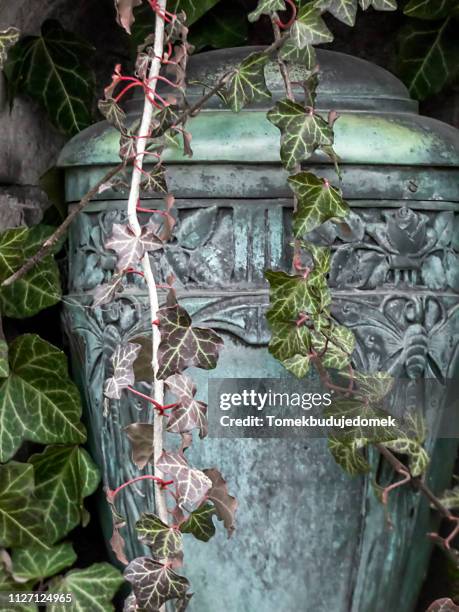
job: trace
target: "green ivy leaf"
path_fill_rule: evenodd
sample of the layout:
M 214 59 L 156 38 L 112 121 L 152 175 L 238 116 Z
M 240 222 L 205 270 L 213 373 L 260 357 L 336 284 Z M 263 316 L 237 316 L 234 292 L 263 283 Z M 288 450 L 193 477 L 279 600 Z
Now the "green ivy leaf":
M 189 533 L 201 541 L 207 542 L 215 533 L 215 527 L 213 521 L 213 517 L 216 513 L 216 509 L 212 504 L 204 503 L 189 515 L 188 519 L 179 525 L 182 533 Z
M 75 562 L 77 557 L 70 542 L 63 542 L 47 550 L 37 546 L 30 546 L 26 548 L 14 549 L 12 554 L 13 574 L 16 579 L 21 581 L 37 581 L 53 576 Z
M 257 6 L 255 10 L 248 14 L 248 20 L 251 22 L 256 22 L 263 14 L 270 15 L 278 11 L 283 11 L 286 9 L 284 0 L 259 0 Z
M 404 14 L 419 19 L 430 20 L 443 19 L 447 17 L 455 10 L 459 9 L 459 4 L 458 0 L 410 0 L 403 9 Z
M 42 27 L 41 36 L 29 36 L 20 40 L 10 51 L 5 70 L 8 79 L 11 98 L 15 96 L 18 89 L 44 105 L 50 119 L 58 129 L 67 134 L 72 135 L 91 125 L 91 108 L 94 90 L 94 78 L 92 70 L 87 66 L 94 52 L 93 47 L 71 32 L 64 30 L 56 20 L 46 20 Z
M 294 218 L 293 228 L 295 236 L 300 237 L 304 236 L 327 221 L 333 219 L 342 219 L 349 213 L 349 207 L 342 197 L 341 191 L 331 185 L 327 181 L 307 172 L 301 172 L 297 174 L 289 177 L 288 181 L 298 199 L 298 208 Z
M 41 506 L 38 506 L 37 501 L 33 496 L 34 488 L 34 477 L 33 466 L 12 461 L 7 464 L 0 466 L 0 547 L 26 546 L 32 544 L 46 549 L 45 540 L 46 536 L 42 520 L 43 512 Z
M 351 363 L 351 358 L 355 345 L 355 337 L 351 330 L 343 326 L 333 324 L 328 329 L 324 328 L 319 332 L 314 332 L 312 338 L 312 344 L 314 349 L 317 353 L 322 354 L 322 365 L 326 368 L 330 368 L 339 369 L 347 367 Z
M 271 98 L 271 94 L 266 85 L 264 70 L 269 58 L 264 52 L 258 52 L 250 55 L 241 63 L 228 83 L 226 93 L 226 98 L 229 105 L 234 112 L 238 112 L 243 108 L 253 102 Z
M 2 69 L 7 59 L 8 51 L 12 46 L 16 44 L 19 39 L 20 33 L 19 29 L 12 27 L 10 27 L 5 30 L 0 30 L 0 70 Z
M 8 348 L 8 346 L 5 340 L 0 338 L 0 378 L 7 378 L 9 375 Z
M 61 297 L 60 277 L 58 267 L 53 257 L 48 255 L 22 278 L 7 287 L 0 288 L 0 308 L 5 315 L 15 318 L 24 318 L 32 316 L 44 309 L 59 302 Z M 26 261 L 36 253 L 43 243 L 53 232 L 54 228 L 43 225 L 38 225 L 29 229 L 25 228 L 16 228 L 2 233 L 0 237 L 0 282 L 6 279 Z M 53 249 L 53 254 L 61 248 L 62 240 Z
M 192 366 L 207 369 L 215 369 L 223 341 L 217 334 L 210 329 L 196 327 L 192 326 L 191 318 L 185 309 L 178 305 L 162 308 L 158 312 L 159 325 L 161 333 L 161 341 L 158 351 L 158 359 L 159 365 L 158 378 L 162 380 L 167 378 L 173 374 L 180 373 L 185 369 Z
M 353 371 L 352 374 L 356 387 L 354 391 L 357 397 L 368 400 L 371 403 L 378 403 L 390 392 L 394 384 L 394 378 L 387 372 L 374 372 L 370 374 L 364 373 L 357 371 Z M 349 378 L 350 374 L 347 372 L 342 372 L 341 374 Z
M 280 49 L 280 57 L 285 61 L 302 65 L 308 70 L 313 70 L 317 63 L 315 50 L 312 45 L 307 45 L 301 49 L 297 46 L 292 38 L 289 38 Z
M 408 464 L 412 477 L 420 477 L 427 469 L 429 462 L 429 455 L 418 441 L 411 439 L 407 436 L 403 436 L 395 440 L 388 442 L 384 442 L 384 446 L 397 453 L 405 455 L 408 457 Z
M 98 470 L 86 451 L 78 446 L 49 446 L 42 453 L 33 455 L 27 460 L 34 466 L 35 474 L 35 495 L 42 503 L 45 510 L 43 521 L 47 534 L 48 540 L 54 543 L 62 538 L 81 522 L 84 514 L 83 499 L 95 491 L 100 479 Z
M 283 164 L 287 169 L 292 170 L 303 161 L 309 158 L 316 149 L 322 146 L 333 146 L 334 139 L 332 126 L 320 116 L 316 114 L 312 108 L 306 108 L 299 104 L 288 99 L 284 99 L 276 103 L 273 109 L 269 111 L 267 117 L 281 132 L 281 159 Z
M 138 607 L 142 609 L 154 611 L 159 610 L 164 603 L 172 599 L 182 600 L 186 597 L 189 586 L 189 582 L 185 577 L 178 574 L 167 566 L 147 557 L 140 557 L 135 559 L 129 564 L 124 573 L 125 579 L 132 584 L 132 586 Z
M 386 11 L 393 11 L 397 9 L 397 0 L 360 0 L 360 5 L 363 10 L 367 10 L 371 5 L 375 10 Z
M 33 334 L 26 334 L 15 339 L 10 346 L 9 360 L 11 372 L 9 377 L 0 383 L 0 461 L 4 462 L 13 456 L 24 439 L 40 443 L 58 443 L 63 444 L 80 443 L 85 441 L 85 430 L 80 422 L 81 412 L 80 398 L 77 389 L 68 376 L 67 360 L 64 354 L 53 346 Z
M 136 524 L 136 530 L 140 541 L 151 548 L 153 556 L 158 559 L 166 559 L 180 555 L 183 549 L 183 540 L 181 532 L 176 528 L 171 527 L 166 524 L 156 515 L 149 513 L 143 513 Z
M 368 473 L 370 470 L 370 465 L 363 455 L 361 451 L 366 445 L 366 441 L 361 439 L 345 442 L 335 437 L 331 436 L 328 439 L 328 447 L 337 464 L 341 466 L 346 472 L 352 476 L 364 474 Z
M 354 26 L 357 12 L 357 0 L 319 0 L 314 4 L 317 8 L 330 13 L 338 20 L 350 26 Z
M 66 604 L 65 609 L 69 612 L 110 612 L 115 610 L 111 601 L 120 587 L 123 583 L 123 578 L 120 572 L 109 564 L 104 562 L 94 564 L 84 569 L 72 570 L 64 576 L 57 577 L 51 581 L 48 591 L 49 593 L 62 594 L 71 593 L 73 598 L 72 604 Z M 47 612 L 62 612 L 62 604 L 47 604 Z
M 439 92 L 446 84 L 454 79 L 459 72 L 459 42 L 455 26 L 451 19 L 447 18 L 444 22 L 427 23 L 414 21 L 401 30 L 399 40 L 398 67 L 398 73 L 408 88 L 412 96 L 419 100 L 423 100 L 429 96 Z
M 314 3 L 308 3 L 300 7 L 295 21 L 291 29 L 291 36 L 297 46 L 302 49 L 308 45 L 315 45 L 332 42 L 333 36 L 321 16 L 320 10 L 316 8 Z
M 285 368 L 299 378 L 304 377 L 309 370 L 311 358 L 310 354 L 311 348 L 311 333 L 309 329 L 304 326 L 298 326 L 295 324 L 278 322 L 272 328 L 272 335 L 269 344 L 269 351 L 276 359 L 282 363 Z

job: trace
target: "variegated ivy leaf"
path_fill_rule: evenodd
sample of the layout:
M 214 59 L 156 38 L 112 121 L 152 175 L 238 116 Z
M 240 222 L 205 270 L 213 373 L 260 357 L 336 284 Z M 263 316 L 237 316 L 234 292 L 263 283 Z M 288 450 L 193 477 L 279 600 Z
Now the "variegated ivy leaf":
M 118 255 L 117 270 L 121 272 L 134 266 L 138 265 L 146 252 L 158 250 L 162 248 L 163 244 L 161 240 L 156 234 L 154 226 L 143 226 L 140 236 L 136 236 L 128 224 L 114 224 L 112 230 L 112 235 L 110 239 L 105 242 L 105 247 L 114 251 Z
M 134 13 L 134 8 L 142 4 L 142 0 L 115 0 L 115 6 L 117 14 L 117 21 L 120 26 L 129 34 L 131 34 L 131 28 L 135 20 Z
M 337 464 L 352 476 L 369 473 L 370 469 L 370 465 L 363 455 L 362 450 L 366 445 L 366 440 L 362 439 L 357 439 L 349 441 L 344 441 L 333 436 L 329 436 L 328 441 L 328 447 Z
M 0 465 L 0 547 L 7 547 L 35 545 L 45 550 L 49 548 L 46 543 L 46 535 L 42 520 L 43 510 L 33 495 L 34 489 L 34 473 L 31 465 L 11 461 L 4 465 Z
M 320 332 L 313 332 L 312 337 L 312 344 L 315 352 L 322 355 L 321 361 L 324 367 L 338 369 L 345 368 L 350 364 L 352 355 L 355 345 L 355 337 L 351 330 L 343 326 L 333 324 L 329 328 L 323 327 Z
M 235 529 L 235 517 L 238 505 L 237 499 L 228 493 L 227 484 L 218 469 L 212 468 L 204 470 L 204 474 L 210 479 L 212 485 L 207 494 L 207 498 L 214 504 L 216 512 L 217 518 L 222 521 L 229 537 L 231 537 Z
M 203 402 L 195 399 L 196 390 L 196 386 L 190 377 L 182 374 L 176 374 L 166 378 L 165 383 L 168 388 L 178 399 L 179 405 L 171 411 L 167 425 L 167 430 L 174 433 L 185 433 L 196 429 L 200 429 L 200 437 L 203 438 L 208 434 L 207 410 L 207 405 Z
M 14 27 L 10 27 L 5 30 L 0 30 L 0 70 L 2 69 L 6 61 L 9 48 L 10 48 L 19 41 L 20 31 Z
M 140 541 L 151 548 L 152 553 L 155 558 L 159 560 L 163 560 L 181 555 L 183 548 L 183 539 L 181 531 L 176 527 L 171 527 L 163 522 L 158 516 L 150 513 L 143 513 L 136 524 L 136 530 Z
M 459 485 L 447 490 L 442 494 L 440 498 L 440 502 L 449 510 L 455 510 L 459 509 Z
M 158 360 L 159 364 L 158 379 L 164 379 L 176 373 L 182 372 L 185 368 L 193 366 L 205 369 L 211 369 L 215 368 L 223 341 L 216 333 L 209 329 L 192 326 L 191 318 L 184 308 L 176 304 L 174 306 L 162 308 L 158 311 L 159 327 L 161 334 L 161 341 L 158 351 Z
M 212 486 L 212 481 L 200 470 L 190 467 L 183 455 L 178 453 L 163 451 L 155 466 L 163 473 L 170 476 L 174 481 L 174 485 L 176 485 L 178 494 L 178 507 L 191 511 L 199 505 Z
M 317 8 L 330 13 L 337 19 L 350 26 L 354 26 L 357 12 L 357 0 L 319 0 L 314 4 Z
M 309 45 L 314 45 L 326 43 L 333 41 L 333 36 L 321 16 L 320 10 L 316 8 L 314 3 L 307 3 L 300 7 L 295 21 L 291 29 L 291 36 L 297 46 L 302 49 Z
M 302 65 L 308 70 L 313 70 L 317 63 L 315 48 L 311 45 L 307 45 L 303 48 L 298 47 L 293 39 L 289 38 L 280 49 L 280 57 L 285 61 Z
M 349 207 L 342 197 L 341 191 L 337 188 L 333 187 L 327 180 L 322 179 L 311 173 L 307 172 L 301 172 L 288 178 L 289 184 L 298 198 L 298 208 L 294 220 L 293 228 L 295 237 L 302 237 L 327 221 L 333 219 L 342 219 L 349 213 Z
M 362 399 L 366 399 L 371 403 L 378 403 L 392 390 L 395 380 L 388 372 L 374 372 L 369 374 L 356 371 L 350 372 L 341 372 L 342 375 L 349 378 L 352 376 L 355 383 L 354 394 Z
M 299 326 L 294 323 L 276 322 L 272 327 L 272 335 L 269 344 L 269 352 L 279 361 L 283 364 L 285 368 L 299 378 L 305 376 L 309 369 L 311 357 L 311 331 L 304 325 Z
M 266 85 L 264 70 L 269 59 L 267 54 L 260 52 L 249 55 L 238 67 L 228 83 L 226 93 L 226 99 L 231 108 L 234 112 L 238 112 L 243 108 L 251 103 L 264 99 L 269 99 L 271 94 Z
M 215 527 L 213 521 L 213 517 L 216 513 L 216 507 L 209 503 L 204 503 L 190 514 L 187 520 L 180 524 L 180 529 L 182 533 L 190 533 L 200 540 L 206 542 L 215 534 Z
M 97 286 L 93 292 L 93 300 L 92 307 L 95 308 L 99 307 L 112 301 L 114 297 L 117 293 L 122 291 L 122 281 L 123 277 L 120 273 L 112 277 L 109 282 L 101 285 Z
M 283 165 L 288 169 L 293 169 L 299 164 L 309 158 L 316 149 L 322 146 L 332 146 L 334 141 L 333 128 L 320 116 L 316 114 L 312 108 L 306 108 L 299 104 L 288 99 L 284 99 L 276 103 L 273 109 L 269 111 L 267 117 L 281 131 L 281 149 L 280 154 Z
M 360 5 L 363 10 L 367 10 L 371 5 L 375 10 L 386 11 L 393 11 L 397 9 L 397 0 L 360 0 Z
M 417 441 L 408 437 L 403 436 L 399 438 L 388 442 L 384 442 L 384 446 L 396 453 L 406 455 L 408 458 L 408 464 L 412 477 L 420 477 L 426 470 L 430 461 L 429 456 L 421 444 Z
M 123 583 L 123 577 L 117 569 L 108 563 L 95 563 L 84 569 L 72 570 L 63 576 L 56 577 L 50 583 L 47 593 L 54 594 L 72 593 L 72 604 L 67 608 L 71 612 L 84 612 L 88 611 L 101 612 L 114 612 L 115 608 L 111 602 L 117 591 Z M 57 603 L 47 604 L 47 612 L 62 612 L 62 604 Z
M 113 98 L 108 98 L 106 99 L 102 99 L 98 101 L 98 109 L 108 122 L 112 125 L 122 134 L 126 134 L 126 128 L 125 123 L 126 119 L 126 115 L 122 108 L 117 104 Z
M 53 576 L 67 567 L 72 565 L 76 561 L 77 557 L 70 542 L 64 542 L 54 546 L 48 550 L 38 546 L 28 546 L 25 548 L 14 549 L 12 555 L 13 574 L 16 580 L 23 581 L 33 580 L 34 582 L 40 580 Z
M 33 465 L 35 473 L 35 496 L 42 503 L 45 510 L 42 520 L 45 528 L 48 540 L 53 543 L 58 541 L 78 525 L 85 522 L 84 498 L 92 494 L 97 487 L 100 479 L 99 471 L 87 452 L 79 446 L 49 446 L 42 453 L 33 455 L 28 459 L 29 463 Z
M 11 458 L 20 446 L 24 439 L 40 443 L 78 444 L 85 441 L 85 430 L 80 422 L 81 412 L 80 397 L 76 387 L 68 376 L 67 359 L 61 351 L 35 335 L 27 334 L 17 338 L 11 343 L 9 352 L 10 376 L 0 382 L 0 462 L 4 462 Z
M 279 11 L 283 11 L 286 9 L 284 0 L 259 0 L 257 6 L 255 10 L 248 14 L 248 20 L 251 22 L 255 22 L 264 14 L 269 15 L 275 12 Z
M 132 460 L 141 471 L 152 459 L 154 454 L 153 438 L 154 434 L 154 428 L 153 424 L 147 423 L 133 423 L 124 428 L 132 446 Z
M 165 171 L 164 167 L 160 162 L 153 167 L 153 169 L 146 174 L 143 175 L 143 179 L 141 183 L 141 191 L 146 193 L 151 192 L 155 192 L 160 193 L 167 194 L 168 190 L 166 179 Z
M 148 557 L 138 557 L 129 564 L 124 573 L 125 579 L 131 583 L 137 604 L 140 610 L 144 610 L 150 612 L 157 612 L 165 602 L 173 599 L 182 600 L 187 598 L 189 586 L 189 581 L 183 576 L 179 575 L 168 566 L 160 563 Z
M 141 348 L 139 344 L 127 342 L 126 344 L 121 344 L 117 346 L 112 357 L 113 375 L 105 381 L 104 395 L 111 399 L 121 399 L 121 391 L 129 386 L 134 384 L 135 378 L 133 364 L 137 357 Z

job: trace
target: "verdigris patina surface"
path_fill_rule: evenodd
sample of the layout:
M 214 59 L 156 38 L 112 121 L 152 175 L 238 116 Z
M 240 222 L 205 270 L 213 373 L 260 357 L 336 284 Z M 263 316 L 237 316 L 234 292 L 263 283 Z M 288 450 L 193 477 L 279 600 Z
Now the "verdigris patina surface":
M 458 209 L 459 195 L 459 133 L 451 127 L 419 116 L 403 85 L 385 71 L 362 60 L 326 51 L 318 52 L 322 75 L 317 108 L 341 113 L 336 126 L 336 150 L 342 161 L 342 189 L 352 208 L 348 232 L 328 222 L 310 238 L 333 249 L 331 281 L 336 319 L 352 328 L 357 337 L 356 366 L 371 371 L 382 369 L 411 380 L 434 378 L 444 382 L 457 376 L 459 319 Z M 193 449 L 193 463 L 202 468 L 217 462 L 240 501 L 238 531 L 228 545 L 221 532 L 209 547 L 189 541 L 187 573 L 196 591 L 189 608 L 198 612 L 308 611 L 407 612 L 412 611 L 431 550 L 424 533 L 432 530 L 433 514 L 415 492 L 405 489 L 392 497 L 391 513 L 395 528 L 390 532 L 369 478 L 349 478 L 334 464 L 324 440 L 209 440 Z M 218 368 L 210 373 L 192 373 L 204 386 L 209 377 L 281 377 L 285 371 L 267 352 L 269 333 L 264 316 L 269 298 L 263 270 L 285 268 L 291 260 L 290 232 L 291 202 L 278 156 L 279 133 L 266 119 L 262 105 L 234 115 L 215 98 L 202 114 L 188 122 L 195 156 L 189 161 L 178 148 L 166 152 L 169 186 L 176 197 L 177 223 L 174 240 L 160 253 L 150 254 L 159 283 L 173 272 L 179 294 L 197 321 L 209 324 L 225 337 L 226 344 Z M 125 193 L 108 189 L 87 208 L 72 227 L 70 239 L 70 284 L 64 317 L 73 352 L 75 369 L 85 396 L 93 454 L 103 469 L 105 485 L 113 488 L 138 473 L 131 460 L 129 444 L 121 429 L 130 422 L 151 420 L 150 409 L 130 396 L 114 402 L 103 399 L 103 382 L 109 374 L 109 358 L 116 344 L 146 332 L 151 324 L 141 278 L 130 278 L 122 295 L 111 305 L 91 308 L 92 291 L 114 273 L 115 255 L 102 247 L 114 224 L 125 220 Z M 78 135 L 64 150 L 59 161 L 67 170 L 67 199 L 73 203 L 117 160 L 118 134 L 103 122 Z M 189 82 L 210 82 L 249 52 L 237 49 L 200 55 L 192 61 Z M 427 441 L 434 455 L 429 477 L 435 490 L 448 486 L 457 445 L 452 440 Z M 139 485 L 119 495 L 120 511 L 135 519 L 142 510 L 153 507 L 151 488 Z M 337 183 L 333 167 L 319 154 L 307 163 L 319 174 Z M 442 402 L 423 406 L 429 423 L 441 419 Z M 281 96 L 282 84 L 274 81 L 275 68 L 268 67 L 274 98 Z M 142 551 L 133 533 L 127 543 L 130 557 Z M 155 198 L 145 197 L 141 207 L 156 208 Z M 190 86 L 191 99 L 201 94 L 199 85 Z M 312 376 L 305 383 L 310 391 L 319 382 Z M 104 522 L 109 539 L 111 523 Z M 139 111 L 133 102 L 132 117 Z

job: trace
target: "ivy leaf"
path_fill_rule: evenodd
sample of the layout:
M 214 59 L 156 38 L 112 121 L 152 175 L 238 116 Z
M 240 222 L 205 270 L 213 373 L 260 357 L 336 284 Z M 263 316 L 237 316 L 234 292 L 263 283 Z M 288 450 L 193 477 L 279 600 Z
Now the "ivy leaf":
M 131 27 L 135 20 L 134 14 L 133 12 L 135 7 L 142 5 L 142 0 L 115 0 L 115 6 L 117 14 L 117 21 L 120 26 L 129 34 L 131 34 Z
M 68 375 L 67 360 L 64 354 L 53 346 L 33 334 L 26 334 L 15 339 L 10 346 L 9 360 L 11 372 L 9 377 L 0 383 L 0 462 L 7 461 L 19 448 L 24 439 L 40 443 L 78 444 L 85 441 L 85 430 L 80 422 L 81 408 L 79 393 Z
M 346 327 L 332 324 L 328 329 L 324 328 L 319 332 L 314 332 L 312 336 L 312 344 L 315 352 L 322 354 L 322 363 L 325 368 L 341 369 L 347 367 L 351 361 L 351 357 L 355 346 L 355 337 L 351 330 Z
M 289 170 L 293 169 L 303 161 L 309 158 L 316 149 L 322 146 L 332 146 L 334 141 L 333 129 L 328 122 L 314 112 L 312 108 L 308 109 L 299 104 L 288 99 L 284 99 L 276 103 L 273 109 L 269 111 L 267 117 L 281 132 L 281 149 L 280 154 L 283 165 Z
M 100 480 L 98 469 L 88 454 L 83 448 L 76 446 L 49 446 L 42 453 L 33 455 L 29 458 L 28 462 L 33 465 L 35 472 L 35 495 L 45 509 L 43 523 L 46 530 L 48 540 L 53 543 L 61 539 L 82 521 L 84 514 L 83 499 L 94 492 Z
M 109 124 L 113 125 L 121 134 L 126 134 L 126 128 L 125 123 L 126 119 L 126 115 L 122 108 L 116 103 L 114 99 L 110 97 L 106 99 L 102 99 L 98 101 L 98 108 L 100 112 L 105 118 Z
M 174 599 L 182 600 L 188 596 L 187 592 L 190 585 L 188 580 L 183 576 L 179 575 L 169 567 L 147 557 L 140 557 L 135 559 L 129 564 L 124 573 L 125 579 L 132 584 L 132 586 L 138 607 L 142 610 L 153 612 L 157 612 L 165 602 Z
M 94 48 L 85 41 L 63 28 L 57 21 L 47 20 L 42 24 L 41 36 L 28 36 L 20 40 L 10 51 L 5 70 L 8 79 L 11 98 L 18 89 L 44 105 L 50 119 L 57 128 L 67 134 L 72 135 L 91 125 L 91 108 L 94 90 L 94 75 L 88 64 L 94 52 Z
M 187 520 L 180 524 L 180 529 L 182 533 L 190 533 L 200 540 L 206 542 L 215 534 L 215 528 L 212 517 L 217 513 L 214 505 L 208 503 L 204 503 L 190 514 Z
M 312 45 L 307 45 L 303 48 L 299 48 L 295 43 L 293 39 L 289 38 L 283 45 L 280 50 L 280 57 L 285 61 L 303 65 L 308 70 L 313 70 L 317 63 L 315 50 Z
M 176 485 L 178 494 L 178 504 L 180 508 L 191 510 L 199 504 L 212 486 L 212 481 L 202 471 L 190 467 L 182 454 L 163 451 L 156 464 L 157 469 L 171 477 Z
M 146 193 L 153 192 L 167 194 L 168 190 L 165 173 L 165 167 L 160 163 L 154 166 L 152 170 L 145 175 L 143 175 L 143 179 L 141 185 L 141 191 Z
M 307 172 L 301 172 L 288 178 L 289 184 L 298 198 L 298 209 L 295 215 L 293 227 L 294 234 L 297 238 L 303 236 L 315 229 L 327 221 L 333 219 L 342 219 L 349 213 L 349 207 L 342 197 L 341 191 L 331 185 L 327 181 Z
M 163 244 L 161 240 L 156 234 L 154 226 L 143 226 L 140 236 L 136 236 L 128 224 L 114 224 L 112 230 L 112 235 L 109 240 L 105 242 L 105 248 L 115 251 L 118 257 L 117 266 L 117 270 L 121 272 L 139 264 L 145 253 L 150 251 L 154 251 L 162 248 Z
M 363 10 L 367 10 L 371 5 L 375 10 L 386 11 L 393 11 L 397 9 L 397 0 L 360 0 L 360 5 Z
M 328 447 L 337 464 L 341 466 L 346 472 L 352 476 L 369 473 L 370 469 L 370 465 L 363 455 L 361 451 L 366 444 L 366 440 L 362 439 L 357 439 L 349 441 L 344 441 L 333 436 L 329 436 L 328 441 Z
M 425 612 L 459 612 L 459 607 L 449 598 L 442 598 L 434 601 Z
M 374 372 L 369 374 L 360 372 L 356 370 L 352 372 L 352 376 L 357 386 L 355 393 L 357 397 L 368 400 L 371 403 L 378 403 L 390 392 L 394 384 L 394 378 L 387 372 Z M 348 372 L 341 372 L 342 375 L 351 378 Z
M 132 445 L 132 459 L 140 471 L 150 462 L 154 454 L 153 440 L 154 432 L 154 428 L 153 424 L 147 423 L 133 423 L 124 428 Z
M 105 612 L 115 611 L 111 601 L 120 587 L 123 583 L 123 578 L 120 572 L 108 563 L 95 563 L 84 569 L 73 570 L 62 576 L 56 578 L 51 581 L 47 592 L 53 594 L 61 594 L 72 593 L 73 603 L 65 606 L 69 612 L 81 612 L 87 610 Z M 62 612 L 62 603 L 47 604 L 47 612 Z
M 20 31 L 14 27 L 10 27 L 5 30 L 0 30 L 0 70 L 2 69 L 6 61 L 9 49 L 19 41 Z
M 77 557 L 70 542 L 64 542 L 52 547 L 48 550 L 38 546 L 29 546 L 26 548 L 14 549 L 12 554 L 13 574 L 15 579 L 21 581 L 39 581 L 54 575 L 74 563 Z
M 5 315 L 15 318 L 23 318 L 32 316 L 41 310 L 55 304 L 60 301 L 61 291 L 58 267 L 52 256 L 47 256 L 23 277 L 12 284 L 0 289 L 0 308 Z M 17 270 L 27 260 L 34 255 L 41 245 L 55 229 L 44 225 L 38 225 L 29 229 L 25 228 L 15 228 L 2 233 L 0 237 L 0 281 L 4 280 Z M 57 252 L 61 246 L 60 242 L 52 251 Z
M 176 528 L 168 526 L 156 515 L 149 513 L 143 513 L 136 524 L 136 530 L 140 541 L 151 548 L 153 556 L 158 559 L 166 559 L 179 556 L 182 552 L 183 548 L 183 540 L 181 532 Z
M 4 339 L 0 338 L 0 378 L 7 378 L 9 375 L 8 348 L 8 345 Z
M 443 22 L 437 23 L 414 21 L 401 30 L 399 40 L 398 67 L 398 73 L 408 88 L 412 96 L 419 100 L 423 100 L 429 96 L 439 92 L 447 83 L 452 81 L 458 74 L 458 64 L 457 59 L 459 52 L 459 42 L 454 22 L 449 18 Z
M 294 323 L 276 322 L 272 327 L 272 335 L 269 344 L 269 351 L 276 359 L 282 363 L 285 368 L 299 378 L 304 377 L 309 370 L 311 357 L 311 332 L 306 326 L 298 326 Z
M 271 94 L 266 85 L 264 70 L 269 58 L 264 52 L 258 52 L 250 55 L 241 63 L 228 83 L 226 93 L 226 98 L 231 108 L 234 112 L 238 112 L 243 108 L 253 102 L 271 98 Z
M 251 23 L 258 21 L 262 14 L 270 15 L 278 11 L 285 11 L 285 4 L 284 0 L 259 0 L 257 6 L 255 10 L 248 14 L 248 19 Z
M 446 490 L 440 498 L 440 502 L 449 510 L 455 510 L 459 509 L 459 485 L 449 490 Z
M 122 283 L 123 275 L 114 275 L 107 284 L 105 283 L 96 287 L 93 293 L 93 300 L 92 307 L 95 308 L 99 307 L 112 301 L 117 293 L 122 291 Z
M 330 13 L 338 20 L 350 26 L 354 26 L 357 12 L 357 0 L 319 0 L 314 4 L 317 8 Z
M 442 19 L 447 17 L 450 15 L 451 11 L 459 7 L 458 0 L 410 0 L 403 9 L 404 14 L 413 17 L 420 19 L 431 20 Z
M 162 308 L 158 311 L 159 327 L 161 334 L 161 341 L 158 351 L 158 360 L 159 364 L 158 379 L 164 379 L 174 374 L 182 372 L 185 368 L 193 366 L 205 369 L 211 369 L 215 368 L 223 341 L 216 333 L 209 329 L 193 327 L 189 315 L 183 307 L 175 305 L 170 307 Z
M 173 409 L 170 414 L 167 425 L 167 431 L 175 433 L 184 433 L 189 432 L 195 429 L 199 429 L 201 439 L 207 436 L 208 431 L 207 412 L 207 405 L 203 402 L 195 400 L 196 386 L 190 377 L 182 374 L 176 374 L 166 378 L 165 383 L 169 389 L 177 398 L 179 402 L 179 406 Z
M 122 390 L 134 384 L 135 380 L 133 365 L 139 353 L 141 345 L 128 342 L 125 344 L 118 344 L 112 357 L 113 375 L 105 381 L 104 395 L 111 399 L 120 399 Z
M 291 29 L 291 35 L 297 46 L 302 49 L 309 45 L 315 45 L 332 42 L 333 36 L 321 16 L 320 10 L 316 8 L 314 3 L 309 3 L 300 7 L 295 21 Z
M 426 470 L 429 464 L 430 459 L 428 454 L 419 441 L 411 437 L 402 431 L 397 439 L 384 442 L 384 444 L 388 449 L 400 454 L 406 455 L 408 458 L 408 464 L 412 477 L 420 477 Z
M 238 505 L 237 499 L 228 493 L 227 484 L 218 469 L 212 468 L 204 470 L 204 474 L 210 479 L 212 485 L 210 489 L 207 493 L 207 497 L 215 506 L 217 518 L 222 521 L 227 531 L 229 537 L 231 537 L 235 529 L 235 516 Z
M 37 505 L 37 500 L 33 497 L 34 485 L 34 475 L 32 466 L 12 461 L 0 467 L 0 547 L 24 546 L 33 544 L 46 549 L 45 536 L 42 519 L 42 507 Z

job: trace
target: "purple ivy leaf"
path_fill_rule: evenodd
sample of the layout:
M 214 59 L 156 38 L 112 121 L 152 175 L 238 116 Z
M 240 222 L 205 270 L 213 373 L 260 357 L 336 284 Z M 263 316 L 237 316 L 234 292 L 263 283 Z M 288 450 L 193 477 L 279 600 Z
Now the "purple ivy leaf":
M 141 471 L 153 457 L 154 452 L 153 437 L 154 428 L 153 424 L 136 422 L 129 425 L 124 428 L 132 445 L 132 460 Z
M 142 228 L 140 236 L 135 235 L 129 225 L 119 224 L 114 224 L 112 230 L 112 235 L 109 240 L 105 242 L 105 247 L 114 251 L 118 255 L 117 270 L 121 272 L 138 264 L 144 256 L 145 252 L 158 250 L 162 248 L 163 244 L 160 238 L 155 233 L 155 226 L 150 225 Z
M 215 368 L 223 341 L 216 333 L 209 329 L 193 327 L 191 323 L 191 318 L 185 309 L 178 305 L 168 307 L 158 310 L 159 327 L 161 334 L 161 341 L 158 351 L 158 360 L 159 364 L 158 379 L 165 379 L 174 374 L 182 372 L 185 368 L 193 366 L 205 369 L 211 369 Z
M 216 513 L 219 520 L 222 520 L 230 538 L 235 529 L 235 515 L 238 505 L 237 499 L 229 494 L 227 488 L 227 484 L 219 471 L 214 468 L 203 470 L 203 473 L 212 481 L 212 488 L 207 492 L 207 497 L 215 506 Z
M 186 433 L 199 428 L 201 438 L 206 437 L 208 432 L 207 411 L 207 405 L 203 402 L 195 399 L 196 390 L 196 386 L 190 377 L 182 374 L 174 374 L 166 379 L 165 383 L 171 392 L 177 397 L 179 404 L 176 408 L 171 411 L 168 421 L 167 430 L 174 433 Z
M 93 300 L 92 307 L 95 308 L 110 302 L 113 299 L 117 292 L 122 292 L 122 275 L 114 275 L 110 281 L 96 287 L 93 293 Z
M 177 488 L 178 498 L 178 507 L 191 511 L 197 507 L 202 502 L 204 497 L 212 486 L 212 482 L 210 478 L 200 470 L 190 467 L 184 456 L 178 453 L 163 451 L 156 464 L 157 469 L 172 478 Z
M 112 357 L 113 370 L 113 376 L 106 380 L 104 391 L 105 396 L 111 399 L 120 399 L 121 395 L 121 391 L 131 385 L 135 382 L 135 377 L 133 369 L 133 364 L 139 353 L 141 346 L 137 344 L 129 343 L 129 342 L 124 345 L 118 345 Z
M 129 564 L 124 573 L 125 579 L 132 584 L 132 586 L 138 607 L 145 612 L 158 612 L 162 605 L 166 602 L 172 599 L 185 600 L 189 595 L 187 592 L 190 585 L 188 580 L 183 576 L 179 575 L 168 566 L 163 564 L 148 557 L 138 557 Z

